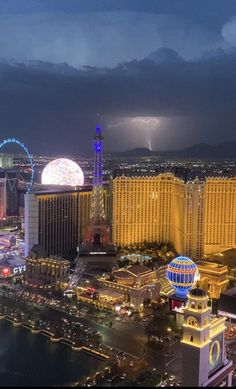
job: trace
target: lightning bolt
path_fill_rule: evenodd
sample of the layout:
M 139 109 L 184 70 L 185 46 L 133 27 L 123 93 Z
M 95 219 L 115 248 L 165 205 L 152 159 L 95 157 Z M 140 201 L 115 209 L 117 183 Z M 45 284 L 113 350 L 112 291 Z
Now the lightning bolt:
M 152 126 L 155 126 L 159 124 L 159 119 L 155 118 L 149 118 L 137 117 L 125 121 L 119 122 L 115 124 L 108 124 L 107 127 L 113 127 L 111 128 L 127 125 L 134 123 L 142 123 L 146 125 L 147 124 L 152 124 Z
M 159 120 L 155 118 L 133 118 L 132 121 L 135 122 L 146 124 L 150 124 L 155 125 L 159 124 Z
M 125 117 L 124 120 L 117 123 L 112 124 L 108 124 L 107 127 L 114 128 L 120 127 L 128 125 L 133 127 L 134 130 L 135 126 L 139 131 L 142 128 L 145 133 L 146 131 L 146 144 L 150 151 L 152 151 L 152 144 L 151 140 L 153 132 L 157 127 L 160 123 L 160 119 L 155 117 L 137 117 L 131 118 Z
M 152 148 L 151 141 L 148 137 L 147 141 L 148 147 L 151 152 L 152 150 Z
M 131 120 L 115 123 L 117 124 L 108 124 L 107 127 L 113 128 L 118 127 L 132 123 L 133 119 L 129 119 Z

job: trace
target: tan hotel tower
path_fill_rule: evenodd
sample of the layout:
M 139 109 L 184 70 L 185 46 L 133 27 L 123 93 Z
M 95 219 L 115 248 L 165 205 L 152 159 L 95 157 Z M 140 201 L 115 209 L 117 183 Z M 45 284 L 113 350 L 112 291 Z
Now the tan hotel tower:
M 113 244 L 124 246 L 145 241 L 154 242 L 162 242 L 172 241 L 178 253 L 196 259 L 202 259 L 205 254 L 218 253 L 231 248 L 236 248 L 236 178 L 207 178 L 205 182 L 196 179 L 186 183 L 169 172 L 155 176 L 143 177 L 117 177 L 111 181 L 111 192 L 104 187 L 104 197 L 106 219 L 111 220 Z M 47 255 L 55 255 L 74 247 L 83 240 L 90 212 L 91 188 L 84 188 L 79 191 L 39 191 L 25 196 L 25 221 L 26 257 L 33 244 L 40 244 L 45 248 Z
M 183 221 L 182 217 L 184 209 L 184 194 L 185 188 L 184 181 L 174 176 L 173 174 L 167 173 L 149 177 L 126 177 L 124 176 L 115 178 L 112 182 L 112 236 L 114 244 L 123 246 L 136 243 L 140 243 L 145 240 L 149 242 L 160 242 L 173 241 L 177 251 L 181 252 L 183 247 Z
M 163 242 L 172 241 L 178 253 L 195 258 L 203 258 L 203 228 L 204 206 L 204 184 L 197 179 L 186 184 L 182 179 L 176 177 L 170 173 L 165 173 L 157 176 L 145 177 L 118 177 L 113 180 L 112 185 L 112 232 L 114 244 L 123 246 L 136 243 L 140 243 L 145 240 L 149 242 Z
M 220 178 L 206 178 L 205 195 L 205 216 L 204 221 L 205 227 L 204 250 L 205 254 L 225 251 L 225 250 L 236 247 L 236 178 L 227 178 L 224 177 Z
M 122 246 L 138 243 L 145 241 L 152 242 L 164 242 L 171 241 L 179 254 L 188 256 L 194 259 L 202 259 L 205 254 L 220 252 L 232 248 L 236 248 L 236 178 L 207 178 L 205 182 L 196 178 L 192 181 L 185 182 L 169 172 L 155 176 L 143 177 L 130 177 L 120 176 L 112 180 L 112 236 L 114 244 Z

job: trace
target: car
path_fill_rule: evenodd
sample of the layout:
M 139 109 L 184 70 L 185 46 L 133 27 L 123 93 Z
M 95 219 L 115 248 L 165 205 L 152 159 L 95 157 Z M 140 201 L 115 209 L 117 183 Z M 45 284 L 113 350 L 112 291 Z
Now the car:
M 88 382 L 87 382 L 86 386 L 89 387 L 96 386 L 96 382 L 94 381 L 90 381 Z
M 127 375 L 126 373 L 123 373 L 120 378 L 122 379 L 120 380 L 122 380 L 126 379 Z
M 130 361 L 129 366 L 132 367 L 134 366 L 134 362 L 132 361 Z
M 170 375 L 169 380 L 170 381 L 174 381 L 176 377 L 174 375 Z
M 110 382 L 113 382 L 119 380 L 119 376 L 117 375 L 116 375 L 112 377 Z
M 105 367 L 104 374 L 104 375 L 108 376 L 110 373 L 110 368 L 109 367 Z

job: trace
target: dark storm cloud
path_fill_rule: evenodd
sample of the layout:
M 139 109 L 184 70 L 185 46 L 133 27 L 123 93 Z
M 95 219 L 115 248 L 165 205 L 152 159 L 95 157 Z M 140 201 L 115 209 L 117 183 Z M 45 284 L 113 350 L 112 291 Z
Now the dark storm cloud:
M 150 52 L 162 47 L 173 49 L 186 59 L 191 59 L 201 55 L 205 51 L 214 50 L 220 47 L 224 49 L 236 44 L 232 38 L 231 19 L 236 13 L 236 4 L 234 0 L 183 0 L 68 0 L 0 0 L 0 57 L 9 60 L 14 59 L 18 61 L 41 60 L 55 63 L 65 62 L 78 68 L 84 65 L 99 66 L 115 66 L 120 62 L 143 58 Z
M 156 13 L 170 13 L 186 17 L 206 25 L 210 25 L 216 28 L 222 25 L 227 18 L 235 13 L 235 0 L 180 0 L 108 0 L 0 0 L 0 13 L 23 13 L 43 12 L 48 11 L 53 12 L 57 10 L 65 12 L 92 12 L 115 11 L 119 10 L 143 12 Z
M 36 152 L 51 151 L 79 153 L 90 148 L 90 142 L 97 112 L 101 113 L 105 126 L 118 118 L 142 116 L 153 116 L 161 118 L 161 123 L 154 140 L 155 148 L 174 148 L 202 141 L 213 143 L 225 139 L 235 139 L 236 75 L 236 52 L 227 53 L 220 51 L 212 52 L 196 61 L 186 61 L 168 50 L 162 50 L 152 54 L 152 58 L 156 63 L 149 60 L 133 61 L 120 65 L 113 69 L 105 69 L 89 68 L 79 71 L 66 65 L 56 65 L 35 62 L 30 65 L 2 64 L 0 72 L 0 118 L 1 137 L 12 135 L 21 137 Z M 135 137 L 135 131 L 129 132 L 124 126 L 119 137 L 120 141 L 114 145 L 114 136 L 119 131 L 109 128 L 105 129 L 106 135 L 106 149 L 128 148 L 130 136 Z
M 0 15 L 0 54 L 2 58 L 10 60 L 15 59 L 19 61 L 40 60 L 56 63 L 65 62 L 78 68 L 84 65 L 101 66 L 115 66 L 122 61 L 129 61 L 135 58 L 141 59 L 158 48 L 165 47 L 175 50 L 186 59 L 193 58 L 200 55 L 205 51 L 225 46 L 226 44 L 220 33 L 214 32 L 205 27 L 179 16 L 168 14 L 154 14 L 143 12 L 112 11 L 108 12 L 101 12 L 71 13 L 59 12 L 53 13 L 47 12 L 43 13 Z
M 1 137 L 16 136 L 21 138 L 36 152 L 80 152 L 89 149 L 97 112 L 101 112 L 105 130 L 107 150 L 147 145 L 145 138 L 157 149 L 182 147 L 197 142 L 215 142 L 235 138 L 236 58 L 236 0 L 47 0 L 0 0 L 0 90 L 0 125 Z M 160 123 L 149 131 L 146 123 L 143 127 L 131 118 L 140 117 L 157 117 Z M 132 124 L 124 124 L 130 119 Z

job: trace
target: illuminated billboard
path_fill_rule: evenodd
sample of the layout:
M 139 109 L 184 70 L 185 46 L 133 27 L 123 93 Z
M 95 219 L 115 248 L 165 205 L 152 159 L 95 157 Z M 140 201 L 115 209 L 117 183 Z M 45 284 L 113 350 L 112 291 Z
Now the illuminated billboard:
M 223 346 L 223 333 L 221 333 L 221 334 L 212 339 L 209 349 L 209 372 L 210 374 L 221 366 L 222 362 Z
M 5 278 L 8 277 L 15 276 L 19 276 L 23 274 L 26 270 L 26 266 L 24 263 L 23 265 L 13 266 L 4 266 L 0 267 L 0 276 Z

